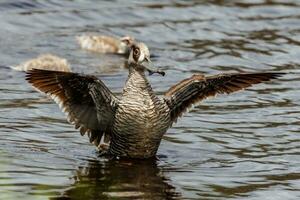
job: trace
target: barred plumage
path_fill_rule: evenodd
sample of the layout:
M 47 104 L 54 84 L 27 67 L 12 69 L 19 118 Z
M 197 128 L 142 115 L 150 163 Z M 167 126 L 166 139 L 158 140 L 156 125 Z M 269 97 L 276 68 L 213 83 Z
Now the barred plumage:
M 155 155 L 159 146 L 159 144 L 163 135 L 167 130 L 171 122 L 170 119 L 167 105 L 153 93 L 152 89 L 145 76 L 144 72 L 133 68 L 130 68 L 129 76 L 125 86 L 122 98 L 119 102 L 117 111 L 115 116 L 115 120 L 113 128 L 113 138 L 111 147 L 109 151 L 113 154 L 116 154 L 129 157 L 147 158 Z M 122 139 L 126 137 L 126 141 L 122 141 Z M 121 149 L 119 144 L 122 144 Z

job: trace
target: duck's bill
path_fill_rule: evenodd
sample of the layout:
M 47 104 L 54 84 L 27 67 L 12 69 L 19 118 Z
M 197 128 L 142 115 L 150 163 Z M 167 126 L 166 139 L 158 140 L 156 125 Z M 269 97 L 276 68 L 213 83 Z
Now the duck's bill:
M 151 61 L 147 61 L 147 60 L 143 62 L 142 65 L 149 73 L 149 75 L 151 75 L 155 73 L 157 73 L 163 76 L 165 76 L 165 72 L 162 70 L 154 66 Z

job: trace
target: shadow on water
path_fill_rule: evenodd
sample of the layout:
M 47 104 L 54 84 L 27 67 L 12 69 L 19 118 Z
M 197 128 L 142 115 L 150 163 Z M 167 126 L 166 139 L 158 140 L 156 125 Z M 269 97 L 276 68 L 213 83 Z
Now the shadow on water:
M 113 198 L 128 199 L 177 199 L 181 195 L 175 191 L 175 187 L 169 184 L 169 180 L 164 175 L 157 165 L 157 161 L 153 159 L 154 160 L 91 160 L 86 166 L 80 167 L 75 173 L 74 177 L 72 177 L 75 183 L 69 188 L 61 194 L 61 196 L 51 198 L 51 200 L 82 199 L 109 199 Z

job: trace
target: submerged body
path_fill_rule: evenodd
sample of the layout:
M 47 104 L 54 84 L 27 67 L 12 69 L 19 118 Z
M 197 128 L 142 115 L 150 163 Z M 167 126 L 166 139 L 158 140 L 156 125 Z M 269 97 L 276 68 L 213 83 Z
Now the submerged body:
M 75 125 L 82 135 L 87 134 L 91 143 L 99 147 L 104 135 L 110 137 L 110 144 L 106 153 L 118 157 L 141 158 L 149 158 L 155 156 L 160 144 L 162 137 L 168 129 L 188 108 L 206 98 L 220 94 L 227 94 L 238 91 L 256 84 L 280 77 L 281 73 L 260 73 L 226 74 L 206 77 L 202 75 L 195 75 L 180 82 L 169 89 L 162 98 L 157 97 L 154 93 L 145 75 L 145 71 L 152 73 L 158 73 L 164 76 L 164 72 L 152 66 L 150 59 L 150 54 L 147 46 L 142 43 L 136 43 L 132 45 L 128 61 L 129 67 L 129 75 L 124 87 L 122 96 L 118 98 L 105 86 L 103 82 L 92 76 L 88 76 L 65 72 L 58 72 L 39 70 L 35 70 L 28 72 L 27 79 L 34 87 L 50 96 L 60 107 L 67 115 L 69 122 Z

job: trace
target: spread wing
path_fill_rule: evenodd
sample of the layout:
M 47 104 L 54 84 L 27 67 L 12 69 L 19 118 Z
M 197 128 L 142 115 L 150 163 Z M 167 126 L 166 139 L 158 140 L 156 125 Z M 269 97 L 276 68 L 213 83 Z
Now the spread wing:
M 200 101 L 209 97 L 214 96 L 218 94 L 229 94 L 243 89 L 259 83 L 264 82 L 277 78 L 284 73 L 245 73 L 243 74 L 226 74 L 206 77 L 202 75 L 193 75 L 192 77 L 188 78 L 173 86 L 166 92 L 165 96 L 165 100 L 169 107 L 170 111 L 171 118 L 174 122 L 179 117 L 190 107 L 194 104 Z
M 98 146 L 104 133 L 110 134 L 110 127 L 117 105 L 117 99 L 104 84 L 103 82 L 92 76 L 84 76 L 74 73 L 43 70 L 35 69 L 27 72 L 26 79 L 30 83 L 38 90 L 45 93 L 53 99 L 67 116 L 70 123 L 74 124 L 76 129 L 80 129 L 81 136 L 87 132 L 91 142 Z

